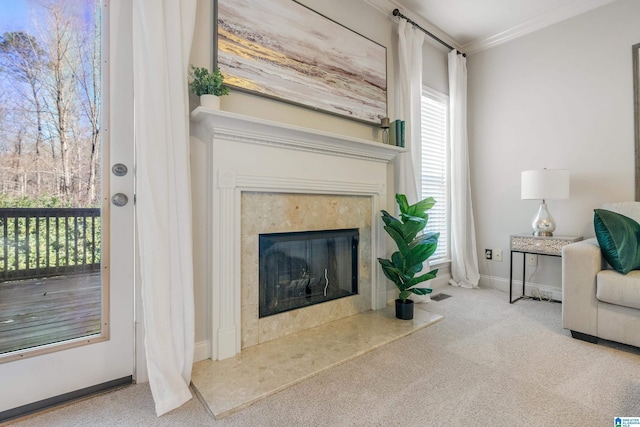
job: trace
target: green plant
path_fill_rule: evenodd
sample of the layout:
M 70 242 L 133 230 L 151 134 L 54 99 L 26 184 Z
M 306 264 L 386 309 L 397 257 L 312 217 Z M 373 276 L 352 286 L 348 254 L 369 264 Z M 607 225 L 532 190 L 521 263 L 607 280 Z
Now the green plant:
M 190 90 L 198 96 L 206 94 L 210 94 L 218 96 L 229 95 L 229 88 L 223 85 L 224 77 L 221 73 L 219 68 L 212 72 L 205 68 L 196 67 L 192 65 L 190 65 L 189 77 L 192 79 L 189 85 Z
M 409 205 L 405 195 L 396 193 L 396 201 L 400 210 L 400 218 L 395 218 L 384 210 L 380 211 L 385 224 L 384 228 L 397 245 L 398 250 L 392 254 L 391 259 L 377 258 L 386 277 L 395 283 L 399 291 L 399 299 L 406 302 L 411 293 L 418 295 L 425 295 L 431 293 L 433 289 L 414 287 L 420 283 L 435 278 L 439 270 L 435 269 L 417 277 L 413 277 L 422 271 L 424 262 L 435 252 L 440 233 L 434 232 L 419 233 L 426 227 L 428 219 L 426 212 L 433 207 L 436 202 L 431 196 L 413 205 Z

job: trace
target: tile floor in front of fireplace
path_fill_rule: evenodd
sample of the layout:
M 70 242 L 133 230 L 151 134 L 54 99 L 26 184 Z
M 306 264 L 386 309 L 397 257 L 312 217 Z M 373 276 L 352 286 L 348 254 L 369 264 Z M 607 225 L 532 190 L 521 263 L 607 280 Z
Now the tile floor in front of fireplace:
M 242 352 L 234 357 L 219 361 L 205 360 L 194 364 L 192 375 L 192 383 L 197 394 L 215 418 L 221 418 L 250 405 L 255 402 L 314 375 L 324 370 L 343 363 L 437 322 L 444 317 L 429 312 L 417 306 L 412 321 L 396 320 L 393 305 L 384 309 L 361 313 L 242 350 Z

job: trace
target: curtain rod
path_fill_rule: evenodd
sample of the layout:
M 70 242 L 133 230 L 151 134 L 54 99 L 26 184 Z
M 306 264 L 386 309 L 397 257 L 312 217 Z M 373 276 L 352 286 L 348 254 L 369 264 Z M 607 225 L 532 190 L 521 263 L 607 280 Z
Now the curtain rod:
M 419 29 L 426 34 L 441 44 L 445 46 L 450 50 L 456 49 L 450 45 L 439 38 L 422 27 L 414 21 L 404 15 L 397 8 L 392 11 L 393 16 L 396 16 L 404 19 L 415 27 Z M 466 54 L 459 52 L 461 54 L 466 58 Z

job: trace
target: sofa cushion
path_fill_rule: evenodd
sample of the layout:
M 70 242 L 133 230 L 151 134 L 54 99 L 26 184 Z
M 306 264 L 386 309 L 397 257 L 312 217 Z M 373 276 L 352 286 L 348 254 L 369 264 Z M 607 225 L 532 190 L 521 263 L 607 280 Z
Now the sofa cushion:
M 632 308 L 640 309 L 640 271 L 630 271 L 627 275 L 623 275 L 612 270 L 602 270 L 597 274 L 596 287 L 596 296 L 599 301 Z
M 640 202 L 634 202 L 612 202 L 601 205 L 601 209 L 604 209 L 615 212 L 628 217 L 640 223 Z
M 640 229 L 640 225 L 634 220 L 625 216 L 608 210 L 600 209 L 594 209 L 594 226 L 596 237 L 601 248 L 605 260 L 617 271 L 623 274 L 627 274 L 630 270 L 640 269 L 640 253 L 639 249 Z

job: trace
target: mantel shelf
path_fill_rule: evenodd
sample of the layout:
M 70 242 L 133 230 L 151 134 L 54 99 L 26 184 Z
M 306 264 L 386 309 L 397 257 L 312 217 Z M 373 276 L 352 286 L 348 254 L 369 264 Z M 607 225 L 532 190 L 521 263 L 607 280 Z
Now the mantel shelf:
M 228 112 L 208 109 L 203 107 L 197 107 L 191 114 L 191 122 L 200 124 L 209 137 L 221 136 L 246 142 L 264 145 L 276 145 L 282 148 L 323 153 L 330 155 L 357 158 L 380 162 L 389 162 L 399 153 L 403 152 L 407 149 L 358 138 L 307 128 L 277 122 Z

